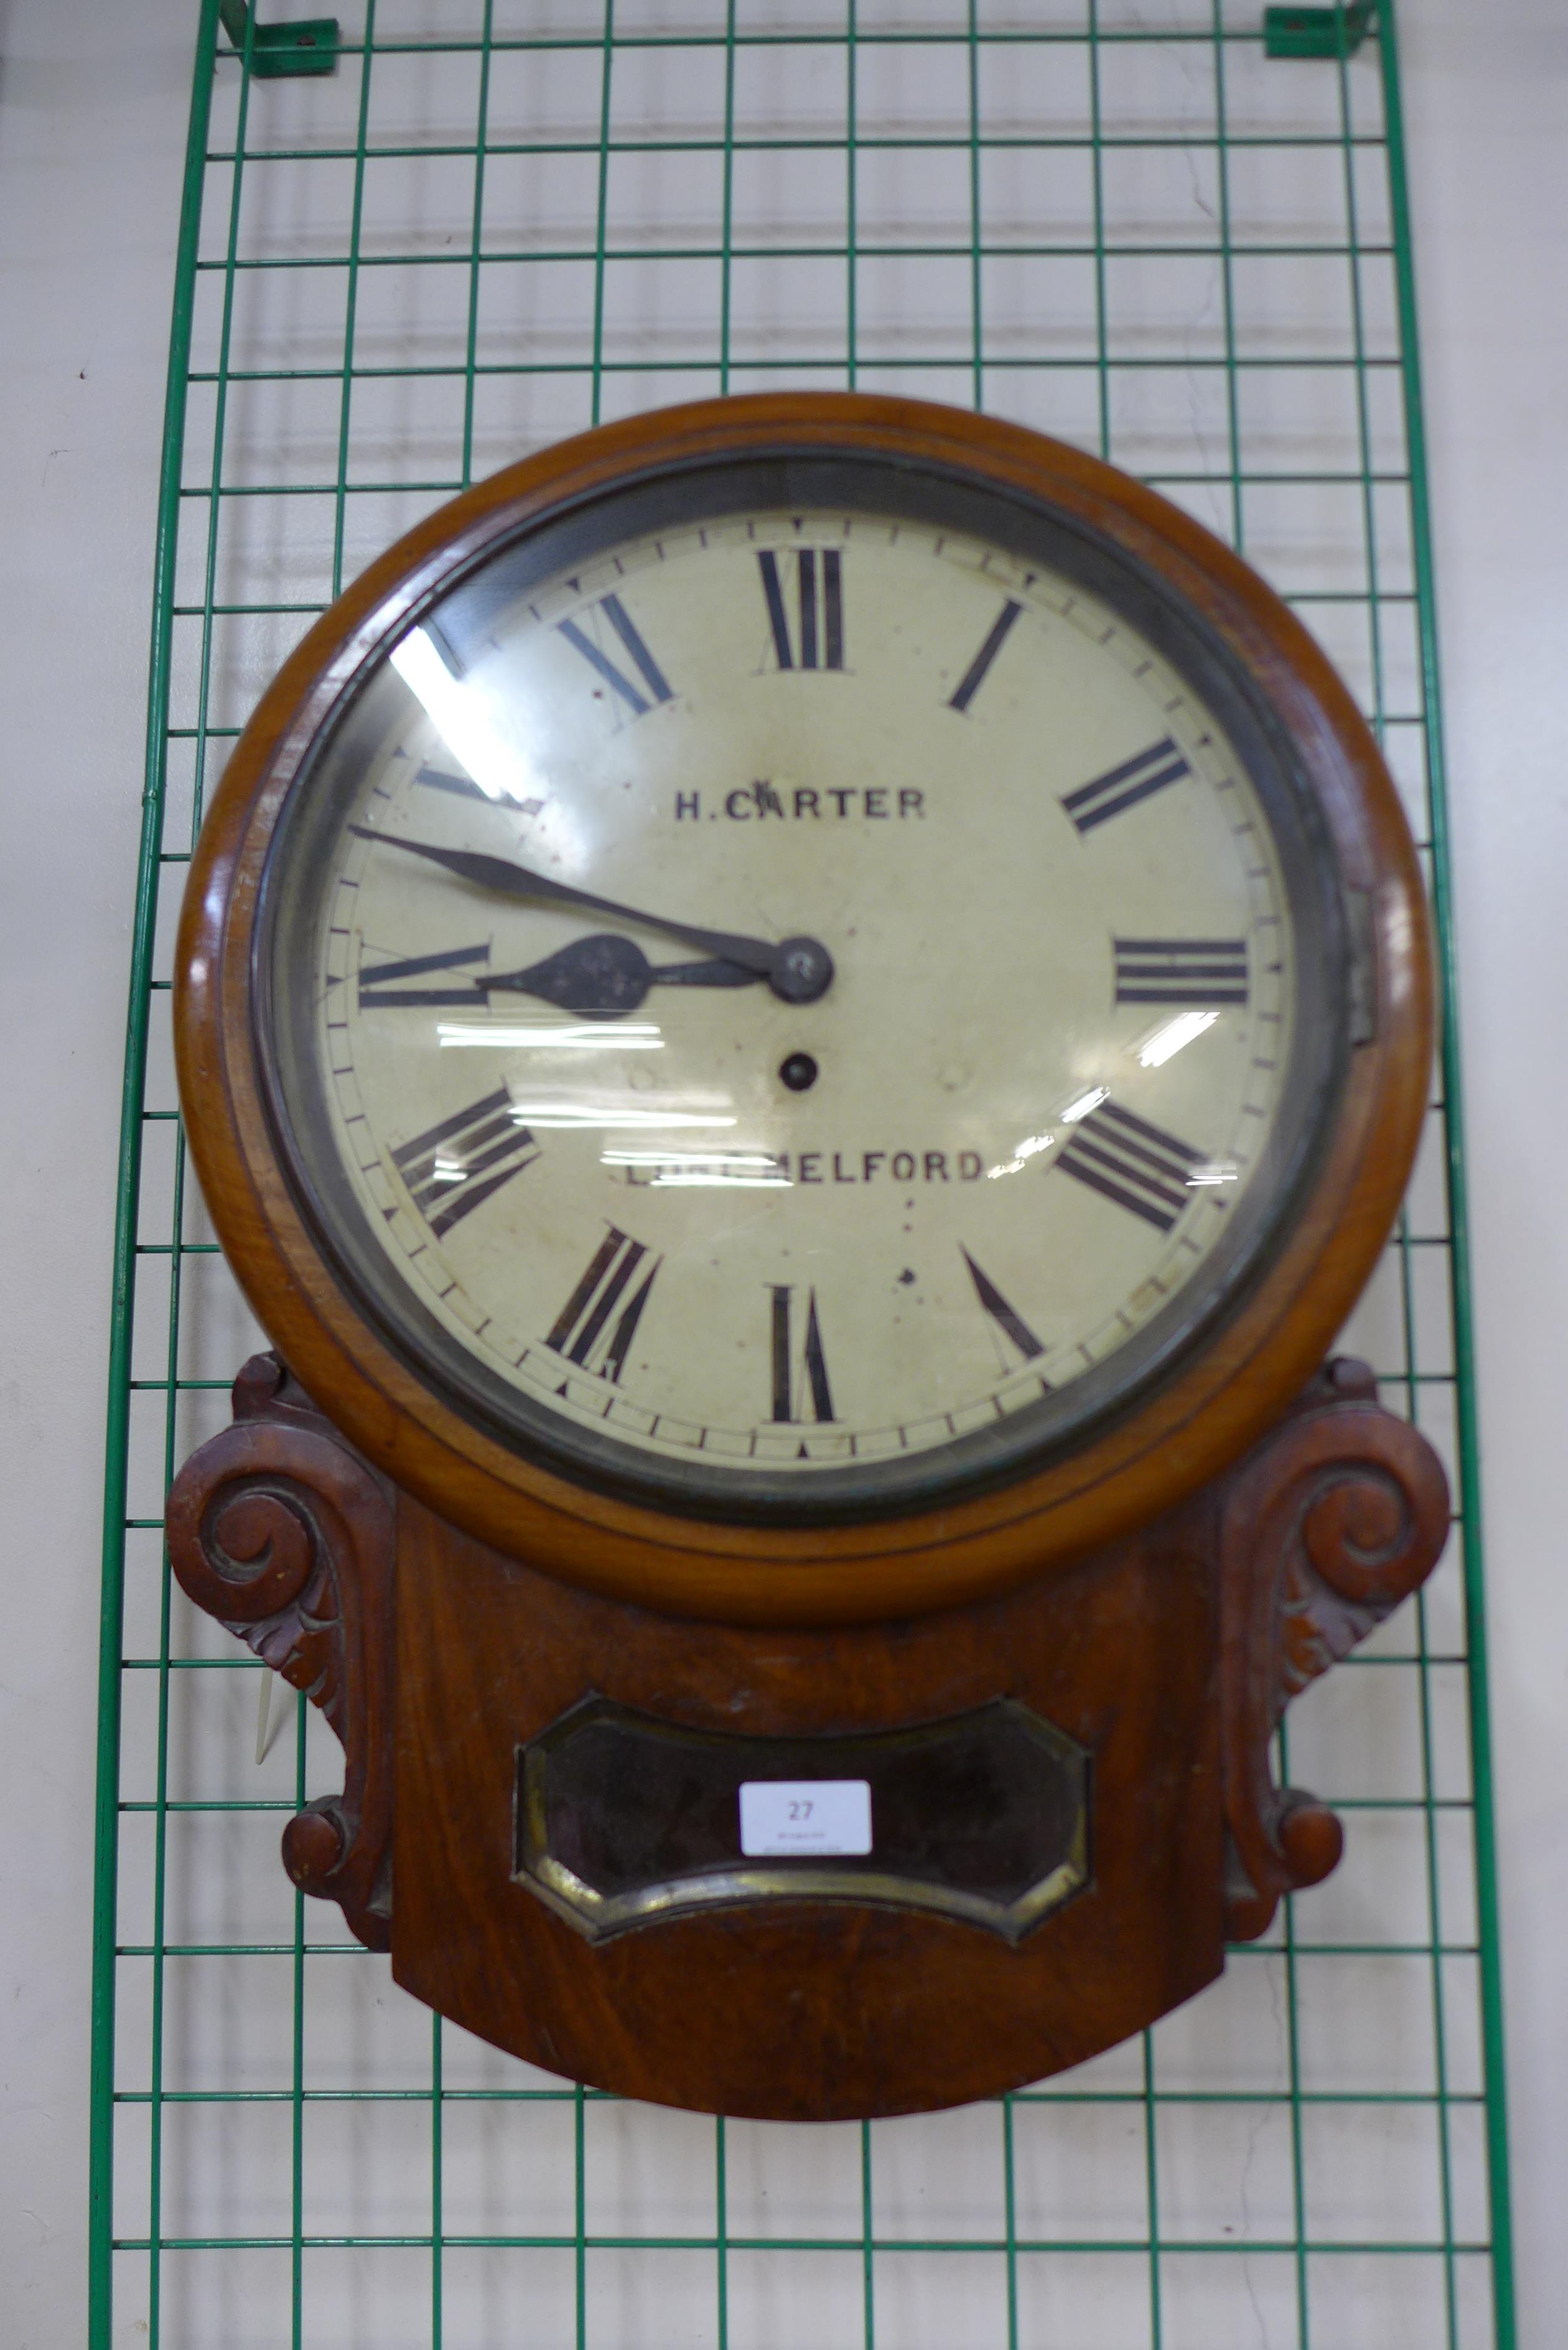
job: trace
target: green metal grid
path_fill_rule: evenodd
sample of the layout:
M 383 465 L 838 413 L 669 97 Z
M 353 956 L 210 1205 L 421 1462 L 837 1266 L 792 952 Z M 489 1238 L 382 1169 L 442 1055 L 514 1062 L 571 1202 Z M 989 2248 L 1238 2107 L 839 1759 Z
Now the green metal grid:
M 200 0 L 159 510 L 145 792 L 126 1071 L 109 1419 L 95 1950 L 91 2342 L 165 2345 L 718 2345 L 962 2350 L 1511 2350 L 1514 2340 L 1472 1367 L 1431 556 L 1393 0 L 1314 11 L 1234 0 L 363 0 L 289 72 L 289 31 L 231 0 Z M 1427 1149 L 1387 1262 L 1349 1335 L 1449 1460 L 1462 1530 L 1428 1591 L 1293 1713 L 1290 1766 L 1350 1814 L 1348 1860 L 1193 2006 L 1078 2074 L 959 2116 L 820 2130 L 692 2119 L 578 2091 L 499 2056 L 408 2002 L 327 1908 L 291 1893 L 275 1859 L 280 1816 L 338 1782 L 335 1745 L 301 1701 L 264 1764 L 252 1761 L 257 1668 L 171 1587 L 158 1529 L 162 1488 L 181 1458 L 224 1419 L 227 1380 L 254 1340 L 186 1176 L 167 1040 L 171 924 L 204 796 L 257 691 L 312 615 L 382 544 L 476 474 L 583 423 L 689 394 L 793 381 L 906 388 L 1021 417 L 1139 471 L 1249 552 L 1324 639 L 1377 724 L 1429 861 L 1449 1019 Z

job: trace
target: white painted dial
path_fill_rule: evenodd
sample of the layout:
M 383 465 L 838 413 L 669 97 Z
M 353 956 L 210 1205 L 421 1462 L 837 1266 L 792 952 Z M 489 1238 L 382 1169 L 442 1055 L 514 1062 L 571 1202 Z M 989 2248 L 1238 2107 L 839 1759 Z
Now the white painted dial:
M 681 1502 L 788 1507 L 791 1494 L 991 1474 L 1116 1404 L 1213 1305 L 1277 1203 L 1299 1003 L 1297 925 L 1277 817 L 1211 699 L 1149 627 L 1063 568 L 915 515 L 840 506 L 732 511 L 633 534 L 517 586 L 500 565 L 408 633 L 307 779 L 316 813 L 281 858 L 271 980 L 284 1106 L 305 1178 L 386 1324 L 472 1408 L 514 1437 Z M 774 955 L 786 940 L 808 942 L 798 977 Z

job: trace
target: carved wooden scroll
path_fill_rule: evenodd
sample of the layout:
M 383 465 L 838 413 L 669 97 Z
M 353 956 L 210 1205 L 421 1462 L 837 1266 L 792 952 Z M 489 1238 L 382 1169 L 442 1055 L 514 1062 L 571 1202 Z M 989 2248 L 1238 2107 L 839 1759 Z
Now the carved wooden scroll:
M 274 1355 L 253 1357 L 234 1382 L 234 1424 L 197 1450 L 170 1492 L 167 1521 L 171 1565 L 187 1596 L 249 1644 L 260 1659 L 321 1708 L 346 1750 L 344 1792 L 312 1802 L 288 1822 L 282 1852 L 287 1874 L 304 1891 L 337 1900 L 353 1931 L 372 1949 L 389 1948 L 391 1918 L 391 1655 L 394 1508 L 390 1490 L 339 1437 Z
M 1424 1580 L 1440 1555 L 1449 1524 L 1448 1482 L 1435 1451 L 1415 1428 L 1380 1408 L 1374 1374 L 1362 1363 L 1344 1357 L 1329 1365 L 1290 1413 L 1220 1487 L 1221 1726 L 1229 1851 L 1226 1929 L 1232 1939 L 1251 1940 L 1267 1929 L 1281 1895 L 1326 1877 L 1341 1857 L 1344 1830 L 1333 1811 L 1309 1794 L 1273 1783 L 1271 1742 L 1290 1699 L 1348 1652 Z

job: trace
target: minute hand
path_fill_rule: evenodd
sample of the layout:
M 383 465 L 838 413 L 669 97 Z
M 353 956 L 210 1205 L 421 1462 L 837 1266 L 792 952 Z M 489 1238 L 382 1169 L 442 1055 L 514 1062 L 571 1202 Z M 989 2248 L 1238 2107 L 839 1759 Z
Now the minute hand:
M 514 861 L 481 852 L 465 851 L 403 838 L 358 825 L 349 828 L 362 837 L 420 856 L 480 886 L 516 899 L 558 904 L 597 912 L 657 930 L 765 978 L 775 993 L 786 1002 L 805 1003 L 822 996 L 831 983 L 835 970 L 828 950 L 815 939 L 796 936 L 774 943 L 751 936 L 708 929 L 631 907 L 556 879 Z

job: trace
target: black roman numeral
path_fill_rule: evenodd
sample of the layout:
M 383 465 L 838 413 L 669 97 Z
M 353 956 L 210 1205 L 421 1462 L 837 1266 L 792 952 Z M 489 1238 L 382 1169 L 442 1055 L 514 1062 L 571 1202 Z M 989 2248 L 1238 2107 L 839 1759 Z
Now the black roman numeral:
M 656 703 L 671 701 L 673 692 L 648 646 L 617 595 L 611 593 L 592 608 L 592 611 L 603 616 L 637 670 L 646 691 L 640 691 L 576 619 L 559 623 L 559 633 L 585 658 L 598 675 L 626 702 L 634 716 L 643 715 Z
M 1122 813 L 1192 772 L 1171 738 L 1166 738 L 1064 797 L 1061 804 L 1084 836 L 1099 825 Z
M 548 1335 L 545 1344 L 566 1358 L 618 1384 L 662 1259 L 654 1259 L 636 1287 L 631 1287 L 648 1254 L 645 1246 L 611 1225 Z
M 510 792 L 493 793 L 485 790 L 470 777 L 437 769 L 426 764 L 421 765 L 413 778 L 414 785 L 476 800 L 490 805 L 512 807 L 529 815 L 537 814 L 545 805 L 543 798 L 520 799 Z
M 510 1093 L 503 1087 L 409 1141 L 391 1155 L 415 1204 L 438 1239 L 540 1156 L 530 1129 L 517 1122 Z
M 358 977 L 358 1003 L 360 1010 L 393 1006 L 436 1007 L 484 1005 L 487 1001 L 483 983 L 472 980 L 462 986 L 441 988 L 410 987 L 402 983 L 435 972 L 488 962 L 490 949 L 487 943 L 398 961 L 389 961 L 370 967 L 361 966 Z
M 796 1412 L 793 1336 L 792 1288 L 774 1284 L 772 1288 L 772 1419 L 778 1424 L 805 1419 L 807 1400 L 810 1418 L 819 1422 L 833 1420 L 835 1417 L 814 1288 L 808 1291 L 800 1412 Z
M 981 1306 L 1026 1360 L 1033 1360 L 1046 1350 L 1028 1325 L 961 1243 L 961 1251 L 968 1268 Z
M 758 559 L 777 665 L 781 671 L 841 671 L 845 668 L 841 550 L 802 547 L 796 550 L 794 565 L 799 619 L 798 647 L 793 641 L 779 558 L 773 550 L 760 550 Z
M 1246 940 L 1180 940 L 1118 939 L 1115 938 L 1116 998 L 1116 1003 L 1199 1006 L 1244 1004 L 1248 1002 L 1248 959 Z
M 1017 600 L 1008 598 L 947 705 L 961 714 L 965 712 L 985 679 L 1023 608 Z
M 1189 1179 L 1206 1155 L 1107 1099 L 1080 1123 L 1055 1163 L 1063 1171 L 1162 1232 L 1170 1232 L 1188 1203 Z

